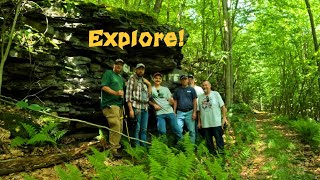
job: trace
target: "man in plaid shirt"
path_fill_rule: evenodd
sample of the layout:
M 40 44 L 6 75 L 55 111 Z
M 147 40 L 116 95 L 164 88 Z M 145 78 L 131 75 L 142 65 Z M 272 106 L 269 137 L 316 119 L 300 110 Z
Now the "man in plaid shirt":
M 149 99 L 151 92 L 152 87 L 150 82 L 147 79 L 143 78 L 143 76 L 145 72 L 145 65 L 141 63 L 138 63 L 135 69 L 135 74 L 129 78 L 129 79 L 127 83 L 126 94 L 126 101 L 128 105 L 130 118 L 135 119 L 136 123 L 134 133 L 134 138 L 140 139 L 144 141 L 147 141 L 147 137 L 148 115 L 148 105 Z M 141 142 L 136 140 L 135 142 L 136 146 L 146 146 L 145 142 L 140 144 L 140 143 Z

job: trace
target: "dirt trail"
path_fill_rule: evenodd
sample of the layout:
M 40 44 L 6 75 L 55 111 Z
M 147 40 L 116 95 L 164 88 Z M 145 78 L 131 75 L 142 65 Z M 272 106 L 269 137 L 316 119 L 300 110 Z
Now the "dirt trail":
M 268 114 L 260 112 L 256 114 L 256 124 L 257 130 L 259 134 L 259 140 L 255 143 L 251 145 L 253 150 L 251 159 L 247 161 L 247 164 L 243 167 L 241 175 L 244 179 L 272 179 L 277 177 L 270 173 L 270 169 L 267 168 L 268 164 L 272 164 L 272 162 L 275 162 L 280 153 L 284 155 L 290 154 L 290 161 L 288 167 L 291 167 L 293 172 L 295 168 L 299 168 L 302 173 L 302 178 L 306 174 L 307 179 L 320 179 L 320 152 L 316 153 L 312 151 L 310 146 L 301 143 L 298 135 L 288 128 L 287 126 L 278 124 L 279 123 L 274 122 Z M 275 132 L 279 132 L 281 138 L 289 143 L 293 148 L 291 149 L 279 150 L 278 153 L 270 156 L 270 142 L 275 142 L 271 133 L 270 137 L 270 129 Z M 295 179 L 295 175 L 289 174 L 288 173 L 289 178 L 292 175 L 291 178 Z M 274 165 L 272 171 L 277 169 L 276 165 Z

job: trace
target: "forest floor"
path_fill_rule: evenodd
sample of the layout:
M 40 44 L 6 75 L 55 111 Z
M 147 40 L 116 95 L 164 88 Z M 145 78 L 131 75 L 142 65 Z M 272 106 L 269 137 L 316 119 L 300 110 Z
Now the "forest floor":
M 258 140 L 250 146 L 253 148 L 251 157 L 243 167 L 241 175 L 242 179 L 302 179 L 320 179 L 320 155 L 319 150 L 312 150 L 310 146 L 305 144 L 301 143 L 301 137 L 286 126 L 275 122 L 268 113 L 258 112 L 256 115 L 256 125 L 259 136 Z
M 254 143 L 250 145 L 252 149 L 250 158 L 243 165 L 241 175 L 242 179 L 302 179 L 320 179 L 320 154 L 311 149 L 311 147 L 300 142 L 298 135 L 293 132 L 287 127 L 284 125 L 280 125 L 274 122 L 267 113 L 262 113 L 260 112 L 255 114 L 256 118 L 257 130 L 259 134 L 258 140 Z M 6 180 L 19 179 L 24 179 L 25 175 L 30 176 L 36 179 L 46 179 L 54 180 L 59 179 L 55 169 L 56 165 L 50 167 L 14 173 L 0 177 L 0 179 Z M 72 160 L 65 162 L 74 165 L 80 169 L 85 177 L 85 179 L 90 179 L 95 172 L 87 157 L 83 156 L 74 160 Z M 18 149 L 11 151 L 11 154 L 0 154 L 0 162 L 19 157 L 21 158 L 30 156 L 34 152 L 28 152 Z M 79 143 L 69 143 L 66 149 L 73 149 L 76 151 L 82 151 L 84 146 L 88 147 L 91 144 L 99 144 L 99 142 L 93 138 Z M 122 164 L 122 160 L 117 160 L 106 158 L 105 164 L 109 166 L 116 166 Z M 41 150 L 43 154 L 54 153 L 63 151 L 63 149 L 51 148 Z

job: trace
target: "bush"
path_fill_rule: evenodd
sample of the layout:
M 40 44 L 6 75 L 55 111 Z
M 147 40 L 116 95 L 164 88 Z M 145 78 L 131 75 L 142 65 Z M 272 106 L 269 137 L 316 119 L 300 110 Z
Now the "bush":
M 302 119 L 295 121 L 291 122 L 291 127 L 298 133 L 301 138 L 303 143 L 305 143 L 309 144 L 313 147 L 318 148 L 318 147 L 320 144 L 320 124 L 313 120 L 307 120 Z

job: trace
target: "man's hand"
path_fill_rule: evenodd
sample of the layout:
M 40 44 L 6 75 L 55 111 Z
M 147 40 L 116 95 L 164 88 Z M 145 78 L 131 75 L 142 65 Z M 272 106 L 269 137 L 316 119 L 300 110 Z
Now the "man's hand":
M 163 109 L 160 107 L 162 106 L 160 106 L 157 104 L 155 104 L 154 107 L 156 111 Z
M 131 110 L 129 112 L 130 119 L 131 117 L 133 120 L 134 116 L 134 112 L 135 111 Z
M 122 97 L 122 99 L 124 94 L 123 90 L 119 90 L 118 92 L 117 90 L 117 95 Z
M 151 83 L 145 78 L 143 78 L 143 83 L 148 84 L 146 85 L 151 86 Z
M 201 129 L 202 128 L 201 124 L 198 124 L 198 128 Z
M 192 115 L 192 119 L 195 120 L 196 120 L 196 116 L 197 118 L 196 113 L 197 112 L 193 112 Z

